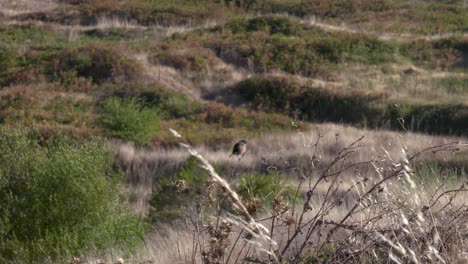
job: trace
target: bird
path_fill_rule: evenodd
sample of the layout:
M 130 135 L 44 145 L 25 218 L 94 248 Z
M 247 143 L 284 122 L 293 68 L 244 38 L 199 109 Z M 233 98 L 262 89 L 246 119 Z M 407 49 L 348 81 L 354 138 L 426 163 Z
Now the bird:
M 241 140 L 235 144 L 233 148 L 232 154 L 228 157 L 232 157 L 233 155 L 237 155 L 239 158 L 239 160 L 243 157 L 247 150 L 247 141 L 245 140 Z

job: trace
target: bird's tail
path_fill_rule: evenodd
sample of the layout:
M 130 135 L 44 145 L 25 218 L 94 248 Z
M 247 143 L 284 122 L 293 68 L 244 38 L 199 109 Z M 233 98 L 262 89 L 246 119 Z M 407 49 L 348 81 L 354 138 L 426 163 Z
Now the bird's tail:
M 229 157 L 229 158 L 232 157 L 233 154 L 232 153 Z

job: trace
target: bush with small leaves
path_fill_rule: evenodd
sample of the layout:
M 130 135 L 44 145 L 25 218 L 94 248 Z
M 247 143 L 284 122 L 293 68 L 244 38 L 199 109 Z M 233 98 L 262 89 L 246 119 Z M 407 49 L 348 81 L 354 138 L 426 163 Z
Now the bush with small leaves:
M 99 253 L 111 249 L 129 253 L 141 243 L 145 227 L 141 219 L 131 213 L 126 205 L 120 192 L 121 188 L 122 173 L 114 168 L 112 160 L 104 144 L 99 141 L 90 142 L 59 135 L 55 135 L 45 139 L 36 133 L 1 129 L 0 134 L 0 203 L 0 263 L 63 263 L 72 256 Z
M 155 110 L 141 106 L 140 102 L 132 97 L 132 99 L 124 98 L 110 97 L 103 102 L 100 112 L 101 119 L 100 120 L 101 125 L 105 128 L 110 136 L 128 140 L 143 144 L 148 143 L 154 135 L 158 127 L 160 119 L 158 114 Z

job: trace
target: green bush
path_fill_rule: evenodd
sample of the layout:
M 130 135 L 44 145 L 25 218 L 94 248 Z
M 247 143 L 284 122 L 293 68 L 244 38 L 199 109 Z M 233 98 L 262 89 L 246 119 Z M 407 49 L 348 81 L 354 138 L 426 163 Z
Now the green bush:
M 70 257 L 96 253 L 111 249 L 130 251 L 140 244 L 145 227 L 139 217 L 132 215 L 122 200 L 120 183 L 123 174 L 113 169 L 111 158 L 102 142 L 86 142 L 59 135 L 44 139 L 34 133 L 28 134 L 14 130 L 0 130 L 0 195 L 0 263 L 62 263 Z
M 144 144 L 149 142 L 154 135 L 158 127 L 160 119 L 158 114 L 155 110 L 141 106 L 141 103 L 136 99 L 110 97 L 103 102 L 100 111 L 100 123 L 107 131 L 110 136 L 133 141 L 135 142 Z

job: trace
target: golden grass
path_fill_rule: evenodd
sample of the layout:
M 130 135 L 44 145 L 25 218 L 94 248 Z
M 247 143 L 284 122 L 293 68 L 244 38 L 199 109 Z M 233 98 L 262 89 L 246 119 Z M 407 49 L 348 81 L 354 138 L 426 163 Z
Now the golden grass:
M 237 168 L 241 171 L 250 172 L 266 169 L 270 166 L 280 171 L 290 171 L 298 167 L 304 169 L 304 173 L 315 173 L 326 164 L 330 163 L 335 157 L 338 151 L 358 138 L 364 135 L 361 150 L 346 162 L 350 163 L 391 157 L 395 159 L 400 159 L 402 149 L 406 149 L 407 153 L 416 153 L 428 146 L 440 145 L 452 142 L 462 142 L 459 144 L 467 144 L 467 140 L 462 138 L 435 136 L 413 133 L 402 133 L 386 131 L 362 130 L 353 127 L 333 124 L 316 124 L 307 131 L 295 133 L 280 133 L 268 135 L 261 138 L 246 138 L 249 143 L 247 153 L 240 162 L 236 159 L 229 157 L 232 145 L 240 139 L 234 139 L 231 144 L 212 146 L 201 146 L 196 149 L 211 163 L 228 171 L 232 168 Z M 176 173 L 184 164 L 189 155 L 186 151 L 178 149 L 157 149 L 137 148 L 130 144 L 123 144 L 114 142 L 113 147 L 121 165 L 127 173 L 130 191 L 134 199 L 133 203 L 137 212 L 146 213 L 149 207 L 146 201 L 151 194 L 152 183 L 162 177 Z M 436 156 L 441 162 L 468 163 L 468 153 L 450 156 Z M 317 139 L 321 135 L 320 144 L 317 150 L 317 157 L 319 161 L 315 163 L 315 168 L 310 167 L 311 148 Z M 360 172 L 363 177 L 373 175 L 374 169 L 365 165 Z
M 440 103 L 463 104 L 467 105 L 468 101 L 468 90 L 452 91 L 447 87 L 441 84 L 440 80 L 446 78 L 452 78 L 462 80 L 467 80 L 468 76 L 466 73 L 437 70 L 433 70 L 423 69 L 409 63 L 401 62 L 402 63 L 375 66 L 363 65 L 350 65 L 339 72 L 337 78 L 337 86 L 341 89 L 383 92 L 388 94 L 390 99 L 397 101 L 415 101 Z
M 289 174 L 300 195 L 297 204 L 289 204 L 286 212 L 271 218 L 269 214 L 256 216 L 256 220 L 266 227 L 275 243 L 271 244 L 270 249 L 278 249 L 277 253 L 281 261 L 299 254 L 303 256 L 301 245 L 306 245 L 316 252 L 326 251 L 327 241 L 333 241 L 339 255 L 332 255 L 330 259 L 343 260 L 342 254 L 349 246 L 368 255 L 373 246 L 378 252 L 382 247 L 387 249 L 386 253 L 379 251 L 378 256 L 366 255 L 370 259 L 383 257 L 401 262 L 419 263 L 423 259 L 446 262 L 461 261 L 465 258 L 460 253 L 465 249 L 468 232 L 462 223 L 444 227 L 444 221 L 467 221 L 463 215 L 467 193 L 463 186 L 452 191 L 448 185 L 426 184 L 415 177 L 410 160 L 419 155 L 418 162 L 428 158 L 443 162 L 458 161 L 466 164 L 468 157 L 468 140 L 463 138 L 429 136 L 420 134 L 362 130 L 351 127 L 324 123 L 304 132 L 271 135 L 256 139 L 249 139 L 249 153 L 239 162 L 228 158 L 230 145 L 217 149 L 207 146 L 197 148 L 197 154 L 191 150 L 192 155 L 201 154 L 223 171 L 225 167 L 238 168 L 238 174 L 259 169 L 261 164 L 267 163 L 272 171 Z M 152 182 L 145 182 L 145 176 L 154 180 L 181 166 L 189 154 L 179 150 L 137 149 L 130 145 L 121 145 L 114 143 L 115 151 L 129 174 L 130 184 L 152 185 Z M 143 254 L 138 255 L 141 261 L 157 261 L 168 258 L 161 257 L 160 250 L 169 250 L 162 255 L 171 257 L 174 263 L 202 263 L 201 250 L 209 250 L 208 242 L 211 237 L 203 230 L 195 230 L 188 225 L 169 230 L 169 235 L 157 235 L 155 240 L 148 241 Z M 235 225 L 230 231 L 228 244 L 219 245 L 225 252 L 223 263 L 234 263 L 247 257 L 269 260 L 263 250 L 255 251 L 253 242 L 238 238 L 245 232 L 246 224 L 239 218 L 228 214 L 227 219 L 225 215 L 211 216 L 214 221 L 230 221 Z M 353 165 L 355 169 L 345 171 L 339 176 L 324 180 L 323 173 L 333 173 L 327 167 L 335 161 L 339 156 L 342 166 Z M 194 215 L 185 223 L 204 222 L 205 216 L 198 220 Z M 362 260 L 359 256 L 349 252 L 352 257 L 350 264 Z M 408 233 L 410 242 L 395 240 Z M 302 216 L 303 200 L 309 207 Z M 203 166 L 211 171 L 212 167 L 204 159 Z M 313 189 L 313 199 L 309 201 L 308 194 Z M 164 245 L 172 243 L 173 247 L 165 249 Z M 357 164 L 366 163 L 370 167 L 362 167 Z M 299 171 L 310 176 L 299 175 L 294 172 Z M 452 215 L 454 211 L 460 213 L 460 217 Z M 420 151 L 427 151 L 426 155 L 420 155 Z M 455 231 L 460 236 L 452 238 Z M 350 155 L 342 153 L 347 149 Z M 437 146 L 430 151 L 429 146 Z M 367 246 L 359 247 L 359 242 Z M 419 250 L 426 247 L 429 251 Z M 428 239 L 424 243 L 419 239 Z M 305 225 L 298 227 L 298 222 Z M 186 236 L 178 236 L 181 232 Z

